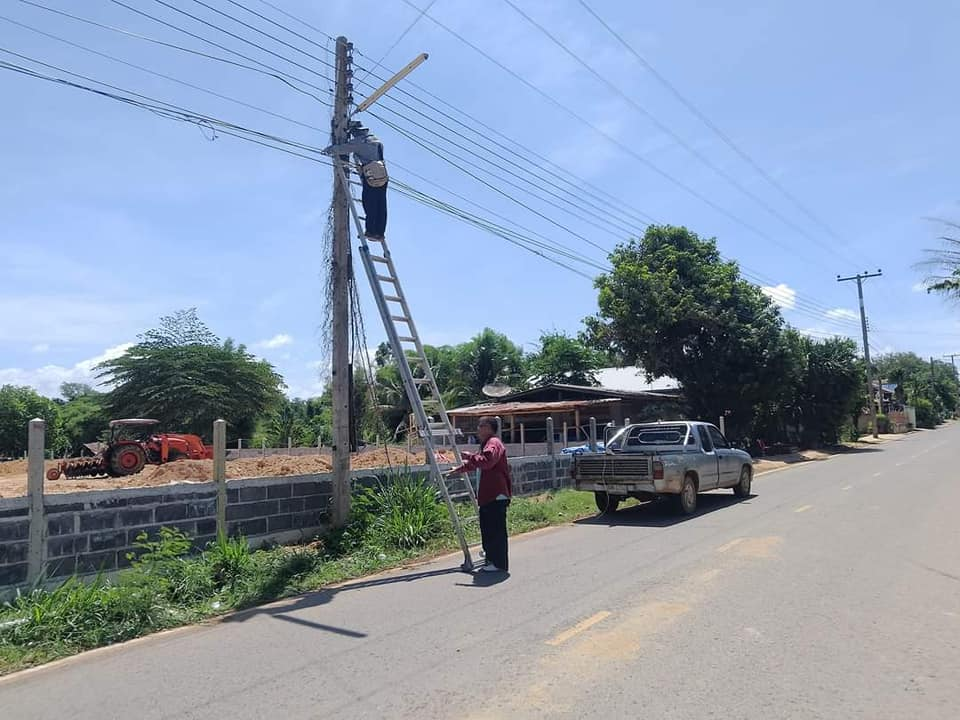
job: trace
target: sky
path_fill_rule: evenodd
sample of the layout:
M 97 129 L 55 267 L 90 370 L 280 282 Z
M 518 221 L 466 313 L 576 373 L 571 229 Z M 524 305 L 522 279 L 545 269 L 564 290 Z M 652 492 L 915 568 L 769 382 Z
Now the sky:
M 953 91 L 960 56 L 960 6 L 947 0 L 914 3 L 747 1 L 646 3 L 586 0 L 632 49 L 625 48 L 575 0 L 512 0 L 571 52 L 567 52 L 503 0 L 326 0 L 203 0 L 163 0 L 201 19 L 187 18 L 157 0 L 34 0 L 103 24 L 222 56 L 206 39 L 312 82 L 314 98 L 268 76 L 71 20 L 17 0 L 7 0 L 0 11 L 0 47 L 31 59 L 0 53 L 0 59 L 63 76 L 34 60 L 261 131 L 321 148 L 328 143 L 330 73 L 331 41 L 277 11 L 276 7 L 332 36 L 346 35 L 356 47 L 356 100 L 422 51 L 430 58 L 399 87 L 427 101 L 426 106 L 395 89 L 362 120 L 382 139 L 393 178 L 557 245 L 602 265 L 607 251 L 643 229 L 639 214 L 716 238 L 723 256 L 737 260 L 780 306 L 790 324 L 815 336 L 860 335 L 855 285 L 835 278 L 883 268 L 865 287 L 873 353 L 912 350 L 926 357 L 960 352 L 960 308 L 922 291 L 923 272 L 915 267 L 943 230 L 931 217 L 959 220 L 960 96 Z M 0 136 L 4 170 L 0 193 L 0 383 L 26 384 L 54 396 L 63 381 L 91 381 L 96 363 L 121 353 L 162 316 L 192 306 L 218 336 L 233 338 L 276 366 L 293 397 L 319 394 L 328 362 L 319 342 L 323 325 L 324 235 L 332 178 L 328 167 L 98 96 L 0 69 Z M 460 343 L 489 325 L 532 352 L 543 330 L 576 332 L 597 307 L 591 280 L 390 191 L 388 240 L 421 335 L 428 344 Z M 480 182 L 452 165 L 484 155 L 450 131 L 423 120 L 401 102 L 464 132 L 436 112 L 496 129 L 502 168 Z M 217 93 L 220 97 L 123 65 L 16 25 L 11 20 Z M 604 195 L 582 193 L 579 209 L 550 194 L 569 172 Z M 368 347 L 385 338 L 367 287 L 360 279 Z M 400 123 L 436 149 L 435 156 L 380 120 Z M 125 8 L 124 3 L 201 37 L 191 37 Z M 216 12 L 212 7 L 275 36 L 275 40 Z

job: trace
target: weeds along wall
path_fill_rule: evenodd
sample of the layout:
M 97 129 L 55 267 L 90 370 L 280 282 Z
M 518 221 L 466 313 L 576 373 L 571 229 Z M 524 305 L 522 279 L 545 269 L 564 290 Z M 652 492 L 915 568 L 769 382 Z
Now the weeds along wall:
M 28 498 L 0 499 L 0 590 L 22 586 L 27 582 L 31 554 L 42 559 L 46 577 L 53 580 L 73 575 L 115 571 L 131 564 L 127 557 L 141 532 L 153 536 L 164 526 L 179 529 L 192 539 L 198 550 L 216 537 L 217 487 L 213 482 L 44 495 L 43 517 L 35 520 L 43 524 L 43 548 L 31 547 L 31 518 Z M 244 535 L 254 547 L 268 543 L 293 543 L 313 537 L 327 525 L 333 478 L 328 474 L 230 480 L 227 484 L 226 520 L 229 536 Z M 570 457 L 560 455 L 511 459 L 515 495 L 527 495 L 569 486 Z M 390 470 L 359 470 L 352 473 L 355 486 L 385 481 Z M 428 473 L 428 467 L 414 467 L 410 471 Z

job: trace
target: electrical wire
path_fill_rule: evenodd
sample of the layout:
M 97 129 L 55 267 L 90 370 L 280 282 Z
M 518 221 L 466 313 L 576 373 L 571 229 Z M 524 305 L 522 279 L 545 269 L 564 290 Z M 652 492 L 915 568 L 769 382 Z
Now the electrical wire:
M 780 221 L 830 253 L 840 257 L 834 248 L 818 238 L 811 235 L 803 228 L 785 216 L 763 199 L 744 186 L 734 177 L 714 163 L 702 153 L 686 141 L 681 135 L 622 90 L 570 48 L 540 23 L 510 0 L 503 1 L 550 40 L 606 87 L 649 120 L 660 131 L 668 135 L 681 147 L 696 159 Z
M 838 240 L 843 240 L 828 224 L 819 218 L 772 176 L 766 171 L 744 150 L 739 146 L 674 85 L 631 45 L 584 0 L 578 0 L 579 4 L 601 25 L 667 90 L 733 151 L 785 197 L 793 203 L 796 208 L 824 230 Z
M 413 21 L 411 21 L 394 42 L 381 56 L 374 66 L 371 71 L 367 71 L 367 75 L 372 72 L 378 69 L 389 55 L 412 30 L 419 22 L 427 11 L 435 4 L 437 0 L 430 0 L 429 4 L 417 14 Z

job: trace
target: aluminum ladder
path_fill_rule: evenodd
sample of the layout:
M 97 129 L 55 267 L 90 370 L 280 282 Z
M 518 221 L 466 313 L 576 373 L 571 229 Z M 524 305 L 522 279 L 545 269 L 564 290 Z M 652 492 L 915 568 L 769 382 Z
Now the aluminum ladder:
M 444 446 L 449 447 L 458 465 L 462 463 L 461 455 L 456 443 L 456 432 L 449 419 L 431 367 L 426 356 L 386 241 L 367 238 L 357 208 L 358 201 L 352 194 L 346 168 L 348 164 L 334 157 L 338 177 L 350 202 L 350 210 L 358 235 L 360 256 L 381 316 L 423 443 L 432 478 L 444 500 L 464 558 L 462 569 L 470 573 L 485 562 L 471 546 L 465 534 L 465 526 L 479 521 L 478 504 L 470 473 L 454 478 L 445 478 L 437 452 Z M 458 508 L 469 501 L 470 515 L 462 516 Z M 422 378 L 414 374 L 414 366 L 422 370 Z M 427 388 L 428 398 L 421 397 L 420 389 Z M 370 243 L 376 243 L 378 252 L 371 251 Z

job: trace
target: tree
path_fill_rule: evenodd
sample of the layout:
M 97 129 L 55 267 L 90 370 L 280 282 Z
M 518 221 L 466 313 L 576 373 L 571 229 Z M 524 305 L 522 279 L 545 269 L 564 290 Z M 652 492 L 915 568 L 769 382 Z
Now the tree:
M 920 265 L 929 272 L 925 282 L 928 292 L 936 292 L 955 299 L 960 299 L 960 234 L 960 223 L 944 220 L 943 223 L 946 228 L 946 234 L 940 237 L 943 242 L 942 248 L 926 251 L 927 261 Z
M 590 386 L 598 385 L 596 371 L 602 367 L 603 359 L 602 355 L 579 339 L 570 337 L 562 332 L 553 331 L 541 334 L 539 351 L 528 358 L 527 366 L 529 372 L 538 384 L 564 383 L 573 385 Z
M 0 456 L 20 457 L 27 449 L 29 422 L 37 417 L 46 421 L 46 432 L 45 441 L 46 449 L 57 455 L 62 453 L 64 446 L 60 408 L 53 400 L 42 396 L 30 387 L 6 385 L 0 387 Z
M 524 358 L 522 349 L 511 341 L 508 337 L 489 328 L 485 328 L 477 336 L 453 349 L 453 355 L 450 359 L 452 376 L 446 389 L 452 392 L 466 402 L 473 402 L 484 398 L 482 388 L 489 384 L 504 384 L 515 388 L 524 385 Z
M 283 381 L 270 364 L 251 355 L 243 345 L 235 345 L 231 339 L 222 342 L 198 319 L 193 309 L 162 318 L 160 327 L 140 335 L 140 342 L 118 358 L 104 362 L 98 368 L 98 377 L 113 387 L 106 397 L 108 409 L 114 417 L 137 416 L 156 418 L 165 429 L 210 437 L 214 419 L 222 418 L 228 421 L 228 434 L 232 437 L 251 437 L 258 417 L 273 410 L 281 400 Z
M 671 375 L 681 382 L 692 415 L 711 420 L 728 411 L 728 424 L 736 434 L 751 429 L 758 404 L 779 399 L 785 391 L 782 368 L 791 355 L 783 336 L 783 321 L 776 306 L 755 286 L 740 277 L 736 263 L 723 261 L 713 239 L 702 239 L 684 227 L 649 226 L 643 238 L 618 246 L 611 255 L 612 271 L 597 278 L 599 314 L 585 320 L 592 344 L 600 350 L 612 351 L 629 363 L 644 367 L 649 379 Z
M 104 395 L 94 390 L 88 385 L 77 383 L 63 383 L 59 393 L 67 400 L 60 407 L 65 442 L 69 453 L 73 455 L 81 454 L 84 444 L 98 440 L 107 429 L 110 418 L 104 406 Z
M 917 408 L 918 416 L 917 420 L 920 427 L 933 427 L 949 415 L 956 413 L 960 407 L 960 382 L 951 364 L 940 361 L 929 362 L 909 351 L 885 355 L 877 358 L 876 363 L 880 378 L 887 382 L 894 383 L 903 388 L 905 402 Z M 929 401 L 929 411 L 926 404 L 920 401 Z
M 842 429 L 863 405 L 865 377 L 863 365 L 859 358 L 856 343 L 846 338 L 820 340 L 812 339 L 791 329 L 786 332 L 787 343 L 793 350 L 798 372 L 785 375 L 784 380 L 790 389 L 782 404 L 776 409 L 781 425 L 781 434 L 786 435 L 784 424 L 788 423 L 798 431 L 800 444 L 805 447 L 837 443 L 841 438 Z

